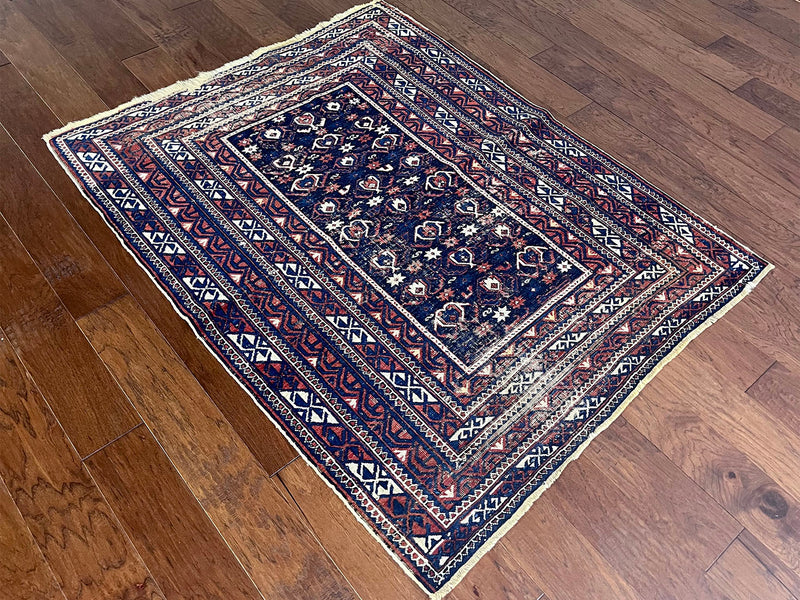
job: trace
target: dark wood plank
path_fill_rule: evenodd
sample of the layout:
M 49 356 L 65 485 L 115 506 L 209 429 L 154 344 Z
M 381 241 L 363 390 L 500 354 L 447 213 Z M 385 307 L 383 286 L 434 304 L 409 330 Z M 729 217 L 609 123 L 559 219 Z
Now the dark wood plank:
M 587 98 L 531 61 L 517 50 L 488 32 L 473 21 L 441 0 L 403 0 L 396 4 L 428 27 L 442 35 L 472 57 L 476 58 L 515 89 L 532 101 L 558 115 L 567 116 L 591 102 Z
M 741 146 L 732 148 L 735 156 L 681 122 L 678 116 L 629 92 L 561 47 L 554 46 L 533 58 L 557 76 L 566 81 L 603 106 L 689 163 L 698 165 L 718 183 L 751 202 L 764 213 L 769 214 L 778 209 L 786 218 L 782 221 L 796 233 L 800 233 L 800 213 L 794 210 L 800 193 L 800 176 L 792 161 L 784 160 L 780 172 L 767 161 L 759 163 L 757 168 L 751 165 L 760 154 L 775 154 L 758 140 L 742 141 Z
M 800 129 L 800 101 L 763 82 L 759 79 L 754 78 L 735 90 L 735 94 L 760 108 L 765 112 L 774 116 L 790 127 Z
M 778 418 L 795 430 L 800 431 L 800 372 L 797 365 L 788 366 L 776 360 L 755 383 L 746 390 L 747 394 L 758 402 Z
M 652 0 L 664 5 L 666 10 L 677 8 L 693 16 L 700 26 L 713 26 L 757 51 L 788 67 L 793 68 L 800 57 L 800 48 L 789 42 L 771 34 L 754 24 L 732 13 L 710 0 Z
M 52 156 L 41 139 L 41 134 L 60 125 L 59 121 L 30 87 L 21 87 L 22 91 L 13 104 L 0 101 L 0 122 L 7 125 L 12 136 L 81 227 L 86 232 L 119 277 L 162 332 L 175 350 L 200 382 L 268 472 L 272 474 L 295 457 L 296 453 L 272 425 L 264 425 L 261 411 L 199 340 L 185 321 L 176 317 L 173 307 L 148 276 L 125 249 L 97 212 L 91 206 Z M 43 203 L 47 201 L 48 196 L 37 199 Z M 54 210 L 64 210 L 57 206 Z
M 491 4 L 483 2 L 474 2 L 470 0 L 446 0 L 448 4 L 452 6 L 479 25 L 508 44 L 518 49 L 527 56 L 532 56 L 550 47 L 553 43 L 546 37 L 528 27 L 513 15 L 506 12 L 498 10 Z
M 277 15 L 297 34 L 312 28 L 321 22 L 327 21 L 350 6 L 337 6 L 343 1 L 331 2 L 324 0 L 259 0 L 273 14 Z M 344 4 L 352 5 L 358 2 L 351 3 L 344 0 Z
M 258 48 L 261 44 L 217 7 L 212 0 L 197 0 L 189 5 L 175 9 L 175 13 L 181 15 L 187 24 L 190 25 L 204 43 L 215 50 L 227 62 L 239 59 L 251 53 Z
M 152 49 L 136 55 L 124 60 L 123 63 L 128 70 L 141 81 L 148 90 L 154 91 L 190 77 L 192 73 L 173 60 L 162 47 L 158 46 Z
M 131 399 L 173 464 L 265 598 L 346 600 L 354 598 L 352 590 L 308 529 L 294 506 L 286 503 L 273 482 L 195 379 L 132 298 L 125 297 L 81 319 L 80 326 Z M 267 418 L 262 415 L 259 420 L 261 426 L 268 426 Z
M 800 570 L 796 569 L 790 569 L 779 559 L 759 540 L 748 530 L 746 529 L 739 535 L 738 539 L 767 568 L 775 577 L 779 579 L 784 586 L 797 597 L 800 598 Z
M 62 2 L 54 2 L 50 0 L 27 0 L 16 4 L 20 11 L 27 15 L 41 33 L 55 45 L 66 47 L 76 43 L 89 32 L 92 37 L 115 55 L 120 60 L 153 47 L 155 43 L 129 20 L 114 2 L 95 2 L 91 0 L 69 0 Z
M 408 577 L 374 537 L 355 518 L 336 495 L 301 458 L 289 464 L 276 475 L 284 487 L 287 499 L 294 502 L 307 520 L 312 530 L 355 590 L 363 600 L 381 600 L 389 598 L 402 598 L 406 600 L 422 600 L 427 597 L 418 586 Z
M 139 427 L 91 456 L 85 463 L 134 544 L 168 598 L 202 598 L 211 600 L 258 599 L 262 597 L 195 498 L 189 491 L 153 437 L 145 427 Z
M 107 109 L 106 105 L 92 88 L 83 80 L 66 60 L 19 11 L 15 4 L 5 2 L 0 4 L 0 48 L 56 115 L 65 122 L 82 119 Z
M 0 563 L 0 599 L 7 600 L 27 599 L 32 600 L 66 600 L 59 586 L 27 527 L 8 490 L 0 477 L 0 555 L 3 559 Z
M 111 49 L 106 39 L 97 39 L 87 21 L 71 9 L 70 4 L 59 0 L 29 0 L 15 4 L 28 19 L 72 66 L 107 105 L 116 106 L 144 92 L 144 87 L 120 62 L 118 54 Z M 148 48 L 154 46 L 151 40 L 147 45 Z
M 736 66 L 713 54 L 682 36 L 663 26 L 655 19 L 623 0 L 593 0 L 587 3 L 621 29 L 684 66 L 704 75 L 728 89 L 734 89 L 748 80 L 748 74 Z
M 67 598 L 83 600 L 113 598 L 152 600 L 163 596 L 138 554 L 125 536 L 114 514 L 80 462 L 79 458 L 41 394 L 14 353 L 7 338 L 0 331 L 0 474 L 33 537 L 56 577 Z
M 780 128 L 780 121 L 733 94 L 729 90 L 673 57 L 669 56 L 640 38 L 633 36 L 618 23 L 604 14 L 601 7 L 596 8 L 571 0 L 536 0 L 536 3 L 558 13 L 562 2 L 568 3 L 569 10 L 562 15 L 578 28 L 630 60 L 666 81 L 669 85 L 683 92 L 703 105 L 712 112 L 725 114 L 727 119 L 739 123 L 741 127 L 762 139 Z M 523 12 L 534 0 L 515 0 L 516 4 Z
M 800 98 L 800 74 L 797 70 L 776 62 L 730 36 L 726 35 L 707 47 L 712 52 L 744 70 L 754 77 L 758 78 L 795 98 Z
M 79 316 L 91 311 L 124 293 L 125 288 L 69 213 L 59 202 L 50 188 L 4 128 L 0 126 L 0 188 L 4 191 L 0 196 L 0 210 L 61 300 L 72 315 Z M 18 124 L 24 123 L 29 117 L 26 113 L 30 107 L 23 102 L 31 89 L 11 65 L 0 68 L 0 88 L 4 89 L 0 104 L 0 123 L 14 121 Z
M 795 596 L 775 577 L 768 570 L 740 541 L 736 540 L 725 551 L 709 569 L 706 575 L 711 587 L 723 595 L 726 599 L 735 600 L 751 600 L 755 598 L 762 600 L 796 600 Z
M 184 19 L 180 14 L 166 6 L 161 0 L 117 0 L 117 4 L 121 7 L 128 17 L 171 56 L 178 64 L 194 75 L 198 72 L 211 70 L 224 64 L 225 60 L 218 52 L 205 43 L 197 32 Z
M 302 4 L 294 1 L 289 7 L 289 11 L 284 10 L 280 11 L 281 17 L 268 7 L 266 3 L 259 0 L 219 0 L 217 3 L 220 9 L 233 21 L 264 46 L 269 45 L 289 39 L 298 32 L 306 28 L 293 27 L 284 18 L 287 12 L 291 12 L 291 6 L 297 7 Z
M 32 375 L 81 456 L 85 456 L 127 431 L 141 421 L 136 413 L 51 287 L 47 283 L 5 220 L 0 219 L 0 245 L 3 249 L 3 259 L 0 263 L 0 286 L 4 291 L 0 296 L 0 328 L 4 329 L 15 349 Z
M 711 0 L 716 4 L 722 7 L 736 15 L 793 44 L 800 44 L 800 25 L 795 21 L 767 8 L 753 0 Z

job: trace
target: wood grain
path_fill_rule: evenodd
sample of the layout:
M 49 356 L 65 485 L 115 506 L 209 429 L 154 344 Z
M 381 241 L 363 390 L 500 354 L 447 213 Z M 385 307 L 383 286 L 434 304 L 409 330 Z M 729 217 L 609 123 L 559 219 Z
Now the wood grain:
M 87 458 L 86 463 L 93 478 L 120 519 L 124 528 L 168 598 L 184 599 L 201 598 L 212 600 L 254 600 L 262 597 L 195 498 L 188 489 L 156 441 L 145 427 L 139 427 Z
M 740 542 L 736 540 L 725 551 L 705 574 L 712 588 L 731 600 L 750 600 L 754 598 L 761 600 L 796 600 L 795 596 L 773 576 L 765 566 Z
M 163 597 L 154 580 L 122 530 L 114 514 L 80 462 L 79 458 L 46 402 L 14 353 L 6 336 L 0 330 L 0 474 L 26 524 L 67 598 L 80 600 L 114 598 L 152 600 Z
M 31 600 L 66 600 L 59 586 L 26 525 L 24 520 L 4 483 L 0 479 L 0 555 L 3 559 L 0 563 L 0 600 L 18 600 L 23 598 Z

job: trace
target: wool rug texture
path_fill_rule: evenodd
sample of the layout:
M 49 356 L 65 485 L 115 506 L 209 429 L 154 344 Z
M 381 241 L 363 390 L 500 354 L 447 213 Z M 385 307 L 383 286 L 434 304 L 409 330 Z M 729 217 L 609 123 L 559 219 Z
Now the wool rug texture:
M 434 599 L 443 596 L 502 535 L 599 431 L 609 424 L 665 362 L 755 286 L 770 268 L 762 259 L 569 130 L 398 9 L 380 2 L 355 8 L 291 40 L 45 136 L 52 151 L 89 200 L 215 356 L 400 565 Z

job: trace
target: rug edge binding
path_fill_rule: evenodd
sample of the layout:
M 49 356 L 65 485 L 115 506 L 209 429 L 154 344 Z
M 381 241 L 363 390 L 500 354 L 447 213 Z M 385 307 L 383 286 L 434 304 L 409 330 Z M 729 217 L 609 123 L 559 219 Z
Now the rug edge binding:
M 342 12 L 286 40 L 262 47 L 248 55 L 210 71 L 200 73 L 196 76 L 140 96 L 109 110 L 83 119 L 70 122 L 43 135 L 48 149 L 76 186 L 84 198 L 101 217 L 120 243 L 168 301 L 177 315 L 187 323 L 195 336 L 244 391 L 320 480 L 324 482 L 363 527 L 383 548 L 409 578 L 432 600 L 441 600 L 455 588 L 469 572 L 517 523 L 549 487 L 557 480 L 568 465 L 579 457 L 595 438 L 609 427 L 657 374 L 686 348 L 688 344 L 721 318 L 753 290 L 775 266 L 767 262 L 761 272 L 738 293 L 693 330 L 663 358 L 654 367 L 603 422 L 576 449 L 514 512 L 447 581 L 440 589 L 431 592 L 374 530 L 337 488 L 328 479 L 254 395 L 227 366 L 201 334 L 196 324 L 187 316 L 117 230 L 107 216 L 87 193 L 82 182 L 71 173 L 51 143 L 52 139 L 66 132 L 107 118 L 143 102 L 159 100 L 178 92 L 194 89 L 225 71 L 255 59 L 264 53 L 297 42 L 350 15 L 372 5 L 385 4 L 384 0 L 372 0 Z M 728 234 L 693 211 L 689 211 L 713 228 Z M 516 90 L 498 78 L 500 82 L 522 97 Z M 552 120 L 561 123 L 548 111 L 543 109 Z M 616 161 L 635 174 L 623 161 Z M 266 476 L 271 476 L 261 464 Z M 757 256 L 752 250 L 737 242 Z

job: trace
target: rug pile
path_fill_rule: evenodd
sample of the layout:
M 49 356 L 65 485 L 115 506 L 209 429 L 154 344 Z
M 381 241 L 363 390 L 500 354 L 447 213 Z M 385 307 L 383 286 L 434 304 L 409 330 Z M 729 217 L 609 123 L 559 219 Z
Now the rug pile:
M 769 268 L 765 262 L 560 124 L 388 3 L 375 3 L 357 8 L 290 41 L 48 135 L 49 146 L 91 202 L 211 350 L 379 540 L 433 598 L 445 594 L 579 452 L 608 423 L 671 356 L 754 286 Z

